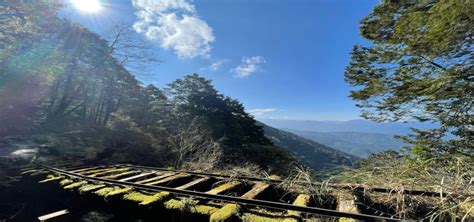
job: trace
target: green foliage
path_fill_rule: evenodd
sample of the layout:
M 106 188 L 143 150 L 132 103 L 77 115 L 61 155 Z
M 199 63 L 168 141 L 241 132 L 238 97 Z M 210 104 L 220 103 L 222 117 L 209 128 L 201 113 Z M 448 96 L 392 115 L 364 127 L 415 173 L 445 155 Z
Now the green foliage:
M 60 21 L 56 16 L 56 12 L 61 6 L 59 1 L 53 0 L 28 0 L 24 1 L 10 0 L 4 0 L 0 6 L 0 25 L 2 28 L 0 31 L 0 42 L 3 42 L 0 46 L 0 64 L 4 64 L 7 62 L 5 57 L 15 51 L 22 51 L 26 45 L 27 46 L 51 34 L 57 28 Z
M 140 160 L 141 163 L 163 163 L 163 159 L 166 155 L 158 145 L 158 143 L 154 137 L 149 133 L 147 133 L 140 129 L 134 121 L 128 116 L 122 113 L 113 113 L 110 121 L 107 126 L 110 131 L 109 136 L 105 140 L 105 148 L 98 156 L 99 159 L 109 158 L 109 157 L 117 161 L 136 161 Z
M 263 135 L 263 131 L 261 127 L 256 125 L 256 122 L 249 114 L 245 112 L 242 104 L 236 100 L 230 98 L 218 93 L 209 80 L 203 78 L 196 74 L 193 74 L 177 80 L 168 85 L 165 91 L 169 98 L 175 112 L 175 116 L 180 123 L 184 125 L 191 123 L 196 116 L 204 119 L 215 139 L 223 139 L 223 143 L 229 148 L 247 146 L 251 144 L 270 144 L 270 141 Z
M 364 108 L 364 117 L 379 121 L 396 121 L 416 119 L 422 121 L 431 121 L 440 123 L 441 127 L 437 129 L 422 131 L 415 131 L 416 135 L 412 139 L 406 138 L 407 142 L 417 143 L 417 147 L 413 150 L 416 154 L 420 154 L 420 147 L 425 147 L 422 156 L 432 151 L 433 155 L 442 155 L 446 153 L 460 152 L 472 156 L 473 148 L 473 131 L 474 119 L 472 115 L 474 96 L 472 81 L 473 66 L 472 42 L 473 36 L 472 29 L 474 10 L 474 4 L 466 4 L 461 1 L 390 1 L 386 0 L 375 7 L 372 13 L 362 20 L 360 29 L 362 36 L 372 41 L 372 45 L 367 47 L 358 45 L 352 50 L 352 60 L 345 73 L 345 79 L 356 89 L 351 92 L 351 97 L 359 102 L 359 106 Z M 448 141 L 442 138 L 451 133 L 457 137 Z
M 354 170 L 349 169 L 334 178 L 336 182 L 361 183 L 370 187 L 392 187 L 395 195 L 384 201 L 397 210 L 397 217 L 414 218 L 425 218 L 445 220 L 467 219 L 472 201 L 468 196 L 472 186 L 474 155 L 473 131 L 474 121 L 472 113 L 474 99 L 473 74 L 473 39 L 474 5 L 458 1 L 393 1 L 385 0 L 375 7 L 371 13 L 361 21 L 361 35 L 374 43 L 369 46 L 356 45 L 352 51 L 351 63 L 347 68 L 345 74 L 346 81 L 354 87 L 351 96 L 363 110 L 363 117 L 378 121 L 399 121 L 412 120 L 437 122 L 440 127 L 427 130 L 413 129 L 414 134 L 400 138 L 412 146 L 408 148 L 409 153 L 400 154 L 391 150 L 369 156 L 366 160 L 361 161 L 359 168 Z M 405 189 L 416 189 L 460 194 L 460 196 L 448 196 L 438 199 L 421 200 L 409 198 L 399 192 Z M 429 204 L 430 212 L 419 216 L 417 208 L 424 201 Z

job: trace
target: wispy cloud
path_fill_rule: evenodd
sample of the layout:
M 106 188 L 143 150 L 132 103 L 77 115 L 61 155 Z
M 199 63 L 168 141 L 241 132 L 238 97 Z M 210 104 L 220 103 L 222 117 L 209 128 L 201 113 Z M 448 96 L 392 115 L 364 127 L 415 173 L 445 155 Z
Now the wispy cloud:
M 138 33 L 142 33 L 150 40 L 159 42 L 162 48 L 174 50 L 175 54 L 181 58 L 193 58 L 199 56 L 207 58 L 210 54 L 212 48 L 211 44 L 215 39 L 212 28 L 202 19 L 198 15 L 193 4 L 185 0 L 132 0 L 138 19 L 134 24 L 133 27 Z
M 256 72 L 261 70 L 261 65 L 265 63 L 266 63 L 264 57 L 260 56 L 254 56 L 250 57 L 243 57 L 240 65 L 232 69 L 231 68 L 231 72 L 235 74 L 236 77 L 246 77 Z
M 252 115 L 256 117 L 259 116 L 269 113 L 276 111 L 278 109 L 272 108 L 264 108 L 262 109 L 256 109 L 248 110 L 248 112 Z
M 209 67 L 210 70 L 215 71 L 219 70 L 222 66 L 223 65 L 228 61 L 224 59 L 220 59 L 222 60 L 218 60 L 212 63 Z

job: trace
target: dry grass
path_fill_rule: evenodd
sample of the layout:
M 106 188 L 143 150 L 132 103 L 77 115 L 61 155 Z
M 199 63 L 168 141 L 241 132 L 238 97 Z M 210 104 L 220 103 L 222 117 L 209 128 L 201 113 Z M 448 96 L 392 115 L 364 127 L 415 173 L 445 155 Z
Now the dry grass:
M 315 203 L 317 205 L 322 207 L 330 205 L 333 205 L 334 199 L 331 188 L 329 187 L 327 182 L 317 182 L 317 177 L 314 171 L 306 167 L 301 166 L 297 165 L 293 170 L 288 177 L 284 179 L 282 183 L 279 186 L 284 190 L 295 193 L 304 193 L 310 195 Z
M 386 211 L 381 213 L 401 218 L 408 218 L 423 219 L 431 221 L 461 220 L 468 221 L 474 219 L 474 195 L 473 191 L 474 173 L 474 163 L 472 158 L 463 156 L 451 157 L 444 157 L 426 160 L 412 159 L 380 154 L 379 156 L 375 155 L 370 158 L 357 169 L 346 169 L 329 180 L 333 183 L 354 184 L 359 184 L 367 189 L 362 195 L 372 202 L 382 202 L 386 207 Z M 403 193 L 406 190 L 414 190 L 431 191 L 440 193 L 442 197 L 430 197 L 407 195 Z M 380 187 L 393 189 L 389 194 L 374 194 L 370 192 L 370 187 Z M 365 202 L 367 208 L 375 208 L 372 204 Z M 377 211 L 384 211 L 378 207 Z

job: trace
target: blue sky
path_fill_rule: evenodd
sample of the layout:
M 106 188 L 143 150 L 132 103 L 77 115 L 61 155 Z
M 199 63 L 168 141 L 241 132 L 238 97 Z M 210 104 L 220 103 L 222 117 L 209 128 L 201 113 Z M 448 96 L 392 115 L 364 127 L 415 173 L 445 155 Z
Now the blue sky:
M 212 80 L 216 88 L 224 94 L 237 99 L 243 103 L 248 111 L 253 112 L 257 119 L 273 118 L 279 119 L 338 120 L 358 119 L 359 111 L 349 97 L 349 86 L 344 82 L 343 73 L 349 61 L 350 51 L 354 44 L 369 44 L 359 36 L 358 28 L 360 19 L 367 15 L 378 1 L 372 0 L 345 0 L 222 0 L 103 0 L 101 10 L 97 13 L 87 13 L 75 7 L 73 2 L 68 2 L 63 15 L 99 33 L 104 33 L 114 22 L 130 25 L 140 38 L 153 44 L 157 51 L 156 55 L 163 63 L 151 65 L 148 73 L 137 76 L 145 84 L 152 83 L 161 87 L 186 74 L 197 73 Z

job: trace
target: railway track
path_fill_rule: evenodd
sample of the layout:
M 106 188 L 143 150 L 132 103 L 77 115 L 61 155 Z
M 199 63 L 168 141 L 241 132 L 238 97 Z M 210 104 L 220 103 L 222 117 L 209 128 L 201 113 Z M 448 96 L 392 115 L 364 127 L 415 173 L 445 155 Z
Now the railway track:
M 437 197 L 441 197 L 450 196 L 455 197 L 462 196 L 459 194 L 443 192 L 437 192 L 422 190 L 396 190 L 388 188 L 374 187 L 369 187 L 359 184 L 343 184 L 317 183 L 313 183 L 313 185 L 318 185 L 325 186 L 333 188 L 342 189 L 353 191 L 367 191 L 381 193 L 399 193 L 409 195 L 422 196 Z M 115 164 L 115 166 L 132 167 L 142 169 L 163 171 L 178 172 L 201 176 L 207 176 L 223 178 L 234 179 L 246 180 L 251 181 L 264 181 L 268 183 L 275 184 L 280 184 L 284 182 L 283 180 L 271 178 L 264 178 L 241 176 L 216 174 L 212 173 L 195 172 L 182 170 L 175 170 L 164 168 L 144 166 L 127 164 Z M 309 184 L 306 182 L 294 182 L 303 186 Z M 474 197 L 474 194 L 470 195 L 470 196 Z
M 122 164 L 117 164 L 90 166 L 79 166 L 72 164 L 59 164 L 54 166 L 38 165 L 38 167 L 52 174 L 44 181 L 64 180 L 60 182 L 66 188 L 76 188 L 81 190 L 81 186 L 85 186 L 87 191 L 94 191 L 98 193 L 102 190 L 112 187 L 120 187 L 123 191 L 122 196 L 133 191 L 135 195 L 144 195 L 148 197 L 162 197 L 158 194 L 171 194 L 166 196 L 178 197 L 191 197 L 204 204 L 210 201 L 221 204 L 221 208 L 208 212 L 211 219 L 217 214 L 221 216 L 227 212 L 228 208 L 239 206 L 243 206 L 247 209 L 262 208 L 280 212 L 279 217 L 297 221 L 303 217 L 321 216 L 369 221 L 404 221 L 402 219 L 360 213 L 356 210 L 346 210 L 357 206 L 351 206 L 344 208 L 337 207 L 331 209 L 318 205 L 309 194 L 299 193 L 291 195 L 284 192 L 278 192 L 278 185 L 282 180 L 231 176 L 216 174 L 185 171 L 178 171 L 160 168 Z M 163 197 L 151 199 L 158 201 L 164 201 Z M 232 215 L 224 215 L 224 217 L 232 217 Z

